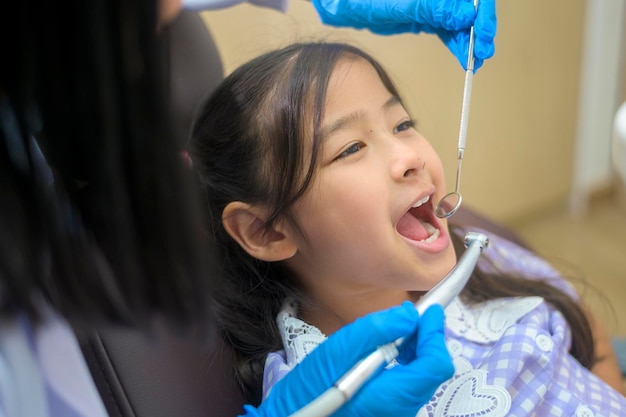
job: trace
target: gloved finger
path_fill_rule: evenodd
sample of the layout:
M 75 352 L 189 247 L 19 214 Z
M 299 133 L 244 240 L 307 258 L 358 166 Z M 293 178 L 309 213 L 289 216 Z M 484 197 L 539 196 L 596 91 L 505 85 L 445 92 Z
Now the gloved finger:
M 467 70 L 469 46 L 469 30 L 458 32 L 450 32 L 441 30 L 437 30 L 437 35 L 440 39 L 458 60 L 464 70 Z M 474 56 L 474 74 L 483 64 L 484 59 Z
M 417 332 L 417 340 L 415 354 L 415 360 L 403 365 L 398 366 L 397 375 L 393 378 L 408 378 L 417 379 L 418 377 L 422 378 L 421 383 L 429 385 L 436 384 L 438 385 L 451 377 L 454 373 L 454 367 L 445 343 L 444 326 L 444 315 L 443 308 L 439 305 L 433 305 L 425 311 L 420 320 L 420 325 Z M 397 368 L 391 368 L 390 372 Z
M 474 71 L 472 72 L 476 73 L 477 70 L 483 65 L 484 61 L 483 59 L 474 57 Z
M 434 29 L 427 27 L 419 26 L 414 23 L 388 23 L 390 24 L 375 25 L 371 25 L 367 26 L 367 29 L 376 34 L 381 35 L 392 35 L 402 33 L 434 33 Z
M 434 347 L 438 349 L 437 343 L 444 341 L 445 315 L 443 308 L 440 304 L 434 304 L 427 309 L 423 314 L 421 318 L 418 330 L 417 343 L 417 350 L 423 354 L 428 347 Z
M 417 2 L 415 16 L 405 21 L 409 22 L 414 20 L 419 23 L 428 25 L 435 29 L 441 29 L 449 31 L 457 31 L 467 29 L 471 26 L 476 17 L 476 11 L 474 6 L 472 0 L 422 0 Z
M 406 337 L 403 343 L 399 348 L 399 354 L 396 359 L 400 364 L 405 364 L 412 361 L 416 358 L 417 334 L 417 332 L 413 332 L 412 334 Z
M 467 68 L 467 63 L 469 40 L 469 30 L 462 32 L 455 32 L 441 31 L 442 30 L 435 32 L 439 38 L 446 46 L 449 50 L 457 59 L 465 71 Z
M 394 417 L 398 415 L 396 408 L 405 408 L 410 411 L 414 407 L 418 408 L 432 398 L 438 387 L 454 375 L 454 367 L 451 361 L 439 356 L 435 359 L 419 354 L 423 359 L 407 365 L 399 365 L 383 371 L 374 379 L 370 381 L 355 394 L 355 403 L 368 410 L 373 415 L 387 415 L 383 409 L 389 408 L 392 403 L 394 408 Z M 427 368 L 423 366 L 425 362 L 437 364 Z M 368 403 L 367 398 L 375 398 L 375 402 Z M 384 388 L 390 386 L 397 387 L 392 391 Z M 376 413 L 376 407 L 382 408 L 380 412 Z M 417 410 L 413 410 L 411 416 L 415 416 Z M 355 413 L 360 416 L 365 413 Z M 442 344 L 441 349 L 446 348 Z
M 384 311 L 369 314 L 344 327 L 339 330 L 318 346 L 308 355 L 290 372 L 272 388 L 272 393 L 266 402 L 266 406 L 278 410 L 282 410 L 284 416 L 300 408 L 320 395 L 330 387 L 360 360 L 380 346 L 389 343 L 414 331 L 420 322 L 419 314 L 412 303 L 407 301 L 401 305 Z M 280 400 L 288 397 L 289 401 Z
M 478 6 L 478 11 L 474 25 L 475 36 L 474 53 L 475 57 L 482 59 L 487 59 L 493 56 L 495 51 L 494 40 L 497 29 L 497 21 L 495 0 L 480 0 Z
M 384 12 L 377 10 L 378 4 L 373 6 L 370 2 L 355 0 L 351 1 L 333 0 L 312 0 L 312 3 L 317 12 L 322 23 L 337 27 L 349 27 L 357 29 L 369 28 L 372 26 L 382 26 L 397 23 L 392 16 L 385 15 Z M 384 7 L 386 3 L 381 3 Z
M 310 356 L 323 355 L 326 360 L 335 364 L 333 368 L 337 371 L 337 375 L 332 375 L 333 378 L 339 377 L 361 359 L 381 345 L 390 343 L 401 337 L 411 334 L 417 327 L 420 321 L 419 315 L 412 302 L 406 301 L 400 305 L 384 311 L 369 314 L 342 328 L 332 335 L 328 339 L 312 352 Z
M 247 404 L 243 406 L 245 412 L 246 413 L 238 416 L 241 417 L 259 417 L 263 416 L 262 410 L 261 412 L 252 406 L 248 404 Z
M 469 45 L 469 29 L 459 32 L 452 32 L 441 29 L 437 29 L 427 26 L 417 26 L 413 23 L 399 23 L 397 24 L 390 24 L 378 26 L 371 26 L 367 28 L 372 32 L 381 35 L 389 35 L 399 33 L 407 33 L 411 32 L 418 33 L 435 33 L 457 59 L 465 71 L 467 68 L 467 61 Z M 474 72 L 483 65 L 484 58 L 474 56 Z
M 429 26 L 433 28 L 454 31 L 462 30 L 470 27 L 476 16 L 476 11 L 471 0 L 396 0 L 392 2 L 378 1 L 348 0 L 343 3 L 353 5 L 350 9 L 357 16 L 351 16 L 351 19 L 357 20 L 362 23 L 367 23 L 367 27 L 399 23 L 414 24 L 420 26 Z M 338 1 L 336 0 L 319 0 L 323 1 Z M 397 31 L 393 33 L 404 33 Z
M 319 17 L 321 22 L 328 25 L 339 27 L 345 27 L 349 25 L 339 17 L 337 17 L 333 10 L 336 11 L 338 3 L 338 0 L 312 0 L 312 3 Z
M 406 336 L 416 329 L 420 321 L 419 314 L 412 303 L 407 301 L 400 305 L 384 311 L 369 314 L 342 328 L 332 335 L 312 352 L 298 365 L 306 368 L 310 366 L 317 369 L 310 374 L 316 374 L 317 382 L 320 387 L 329 387 L 339 378 L 359 361 L 380 346 L 394 341 L 398 338 Z
M 380 27 L 387 24 L 410 23 L 455 31 L 468 28 L 476 18 L 476 11 L 471 0 L 396 0 L 392 2 L 360 0 L 311 0 L 323 23 L 337 26 L 367 28 L 374 26 Z M 397 31 L 393 33 L 404 33 Z
M 444 331 L 445 325 L 443 308 L 439 305 L 433 305 L 425 311 L 420 320 L 420 325 L 418 329 L 406 342 L 402 347 L 403 350 L 413 349 L 413 360 L 405 362 L 404 365 L 418 368 L 428 373 L 437 373 L 441 372 L 445 375 L 449 374 L 450 369 L 446 369 L 446 364 L 451 364 L 451 359 L 445 343 L 445 338 Z
M 347 415 L 367 416 L 372 415 L 386 415 L 392 403 L 394 416 L 414 416 L 419 408 L 430 399 L 440 385 L 454 375 L 454 368 L 444 340 L 444 320 L 442 308 L 437 305 L 428 309 L 420 319 L 420 326 L 417 332 L 416 354 L 414 360 L 404 365 L 399 365 L 383 371 L 374 379 L 368 382 L 355 396 L 355 401 L 345 407 L 345 411 L 352 409 L 352 414 L 343 413 Z M 395 386 L 394 390 L 383 389 L 389 386 Z

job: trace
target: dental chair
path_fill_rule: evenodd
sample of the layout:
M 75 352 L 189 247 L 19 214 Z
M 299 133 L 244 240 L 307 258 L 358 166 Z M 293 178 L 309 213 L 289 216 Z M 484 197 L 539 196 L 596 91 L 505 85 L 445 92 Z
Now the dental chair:
M 76 334 L 85 358 L 110 417 L 232 417 L 242 413 L 243 398 L 235 386 L 233 354 L 215 330 L 208 338 L 202 338 L 199 326 L 193 324 L 184 329 L 171 327 L 162 316 L 154 318 L 154 332 L 144 333 L 134 329 L 113 326 L 88 330 L 76 328 Z M 167 59 L 169 63 L 174 116 L 180 133 L 186 136 L 191 122 L 196 104 L 204 94 L 212 90 L 223 77 L 223 70 L 218 52 L 201 18 L 195 13 L 183 12 L 169 29 L 169 49 Z M 521 243 L 511 231 L 494 223 L 467 207 L 462 207 L 453 217 L 453 223 L 482 228 Z

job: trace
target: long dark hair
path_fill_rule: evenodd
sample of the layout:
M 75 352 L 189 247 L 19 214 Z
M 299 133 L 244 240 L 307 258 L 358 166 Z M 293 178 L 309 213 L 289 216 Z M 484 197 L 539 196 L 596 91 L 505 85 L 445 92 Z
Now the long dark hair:
M 346 59 L 362 59 L 372 64 L 390 94 L 400 97 L 391 79 L 374 59 L 359 49 L 349 45 L 322 42 L 292 45 L 260 56 L 233 72 L 204 103 L 193 127 L 190 147 L 205 196 L 211 236 L 216 243 L 223 271 L 222 280 L 217 290 L 217 317 L 225 338 L 233 345 L 237 359 L 237 379 L 248 401 L 258 403 L 261 398 L 261 380 L 265 358 L 268 353 L 283 348 L 275 319 L 287 296 L 299 299 L 304 297 L 297 284 L 280 264 L 260 261 L 251 257 L 228 235 L 222 223 L 222 213 L 228 202 L 239 201 L 264 204 L 272 210 L 267 226 L 279 218 L 289 219 L 289 208 L 306 190 L 315 173 L 316 161 L 319 146 L 321 117 L 329 78 L 337 63 Z M 591 363 L 587 352 L 593 352 L 588 323 L 575 302 L 553 287 L 514 277 L 494 277 L 478 271 L 465 291 L 465 298 L 472 302 L 506 296 L 540 294 L 563 312 L 575 332 L 573 354 L 587 366 Z M 305 150 L 305 139 L 313 126 L 312 157 Z
M 208 255 L 202 253 L 198 204 L 179 155 L 182 143 L 171 135 L 157 26 L 156 2 L 152 0 L 105 0 L 56 2 L 29 0 L 13 3 L 4 18 L 10 17 L 14 23 L 0 25 L 3 63 L 0 67 L 0 194 L 3 207 L 0 219 L 0 310 L 6 315 L 21 309 L 37 315 L 37 297 L 43 297 L 68 317 L 138 322 L 157 310 L 177 319 L 205 317 Z

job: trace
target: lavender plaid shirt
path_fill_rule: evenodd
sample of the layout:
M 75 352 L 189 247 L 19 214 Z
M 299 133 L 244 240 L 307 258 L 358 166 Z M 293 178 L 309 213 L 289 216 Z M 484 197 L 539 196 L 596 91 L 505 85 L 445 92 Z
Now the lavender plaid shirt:
M 613 417 L 626 416 L 626 399 L 578 363 L 568 352 L 571 341 L 571 332 L 563 316 L 540 297 L 524 297 L 493 300 L 470 307 L 457 299 L 446 310 L 446 342 L 455 365 L 455 375 L 439 387 L 432 399 L 419 412 L 417 417 L 436 417 L 440 416 L 473 417 L 570 416 L 585 417 L 600 416 Z M 319 330 L 295 317 L 294 310 L 288 306 L 279 314 L 277 322 L 282 333 L 285 349 L 267 356 L 264 379 L 264 391 L 265 397 L 273 385 L 287 373 L 326 337 Z M 518 245 L 497 236 L 490 235 L 490 244 L 483 255 L 504 271 L 520 273 L 531 279 L 544 279 L 577 298 L 575 291 L 548 263 Z M 481 267 L 488 270 L 491 266 L 481 258 Z

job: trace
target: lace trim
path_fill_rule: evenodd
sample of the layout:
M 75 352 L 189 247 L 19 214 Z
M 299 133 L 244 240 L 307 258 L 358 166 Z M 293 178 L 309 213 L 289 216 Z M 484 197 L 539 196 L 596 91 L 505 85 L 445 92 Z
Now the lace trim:
M 285 350 L 288 366 L 293 367 L 300 362 L 327 338 L 319 329 L 314 326 L 310 325 L 296 317 L 297 310 L 296 305 L 293 301 L 288 301 L 277 317 L 277 323 L 282 339 Z
M 464 304 L 457 298 L 446 308 L 446 325 L 452 332 L 469 340 L 480 343 L 487 343 L 499 340 L 505 331 L 512 325 L 543 302 L 543 297 L 532 296 L 528 297 L 498 299 L 485 302 L 476 307 L 471 307 Z
M 543 297 L 528 297 L 491 300 L 475 307 L 471 307 L 464 304 L 457 298 L 446 308 L 446 317 L 447 327 L 454 333 L 474 342 L 487 343 L 499 340 L 505 331 L 512 325 L 543 302 Z M 319 329 L 314 326 L 310 325 L 296 317 L 297 309 L 294 301 L 289 301 L 277 317 L 277 322 L 285 348 L 288 366 L 293 367 L 309 354 L 321 343 L 327 338 Z
M 440 386 L 430 402 L 420 409 L 416 417 L 505 417 L 511 408 L 512 401 L 509 393 L 503 386 L 487 384 L 487 371 L 482 369 L 474 369 L 468 360 L 457 356 L 453 361 L 455 368 L 455 376 Z

